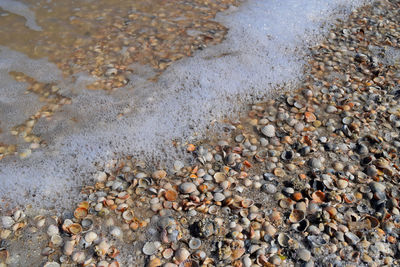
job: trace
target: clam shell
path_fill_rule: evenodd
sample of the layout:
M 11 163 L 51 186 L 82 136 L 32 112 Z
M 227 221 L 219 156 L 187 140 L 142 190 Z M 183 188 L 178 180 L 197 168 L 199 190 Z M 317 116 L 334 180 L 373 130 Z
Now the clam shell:
M 221 172 L 218 172 L 214 174 L 214 178 L 216 183 L 220 183 L 224 181 L 225 179 L 226 181 L 226 177 L 225 174 Z
M 183 248 L 179 248 L 175 253 L 175 258 L 178 262 L 182 262 L 186 260 L 190 256 L 190 252 L 187 249 Z
M 68 230 L 71 234 L 76 235 L 81 233 L 83 229 L 81 225 L 77 223 L 75 223 L 71 224 L 68 228 Z
M 156 241 L 154 242 L 146 242 L 142 250 L 144 254 L 149 256 L 157 253 L 159 248 L 161 247 L 161 243 Z
M 305 212 L 300 210 L 293 210 L 290 215 L 289 217 L 289 221 L 292 223 L 297 223 L 301 221 L 305 218 Z
M 287 234 L 283 233 L 281 233 L 279 234 L 277 239 L 280 246 L 284 247 L 288 247 L 290 239 L 290 238 Z
M 199 267 L 199 265 L 196 261 L 192 260 L 188 259 L 190 260 L 186 260 L 180 263 L 179 266 L 180 267 Z
M 79 208 L 75 209 L 74 213 L 74 217 L 78 219 L 82 219 L 86 217 L 88 213 L 88 210 L 86 208 L 82 207 L 77 207 Z
M 91 229 L 93 225 L 93 220 L 90 218 L 86 218 L 81 221 L 81 225 L 83 229 L 83 230 L 87 231 Z
M 95 232 L 91 231 L 91 232 L 86 233 L 85 238 L 85 240 L 89 243 L 91 243 L 96 240 L 98 236 Z
M 178 195 L 176 191 L 172 190 L 167 190 L 164 195 L 167 200 L 170 201 L 175 201 L 177 199 Z
M 165 259 L 169 259 L 173 256 L 174 252 L 171 248 L 169 248 L 165 249 L 162 253 L 162 254 Z

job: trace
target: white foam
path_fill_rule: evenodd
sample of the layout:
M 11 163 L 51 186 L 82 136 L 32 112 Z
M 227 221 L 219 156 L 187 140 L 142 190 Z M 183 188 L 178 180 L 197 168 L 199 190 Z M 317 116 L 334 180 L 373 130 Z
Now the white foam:
M 29 189 L 30 193 L 27 201 L 32 201 L 32 191 L 42 206 L 48 204 L 43 199 L 56 199 L 54 203 L 66 206 L 66 200 L 71 192 L 95 171 L 94 161 L 110 159 L 116 153 L 139 154 L 148 158 L 155 155 L 161 160 L 160 165 L 166 164 L 161 147 L 172 159 L 175 155 L 171 145 L 171 139 L 187 140 L 201 137 L 210 122 L 225 115 L 230 116 L 235 115 L 245 104 L 268 94 L 276 87 L 284 85 L 289 90 L 301 77 L 308 46 L 315 44 L 323 35 L 329 27 L 329 23 L 340 17 L 344 18 L 355 7 L 364 3 L 364 1 L 337 0 L 333 1 L 317 0 L 252 0 L 237 8 L 232 8 L 223 14 L 219 14 L 217 20 L 230 29 L 226 39 L 223 43 L 196 53 L 194 57 L 184 59 L 168 68 L 157 83 L 145 82 L 142 76 L 131 77 L 134 84 L 130 84 L 127 89 L 108 94 L 98 91 L 87 91 L 76 85 L 65 86 L 64 92 L 73 99 L 73 105 L 63 106 L 63 111 L 58 113 L 50 124 L 42 120 L 35 129 L 49 144 L 48 148 L 34 153 L 26 161 L 18 161 L 7 159 L 0 162 L 0 196 L 10 196 L 9 192 L 13 192 L 12 198 L 17 202 L 23 202 L 22 194 Z M 117 115 L 122 112 L 126 113 L 122 119 L 117 119 Z M 84 83 L 85 78 L 78 80 Z
M 1 8 L 9 12 L 22 16 L 26 19 L 26 21 L 25 25 L 31 29 L 36 31 L 40 31 L 43 29 L 38 25 L 37 25 L 34 12 L 30 10 L 28 6 L 18 1 L 14 0 L 0 0 L 0 8 Z

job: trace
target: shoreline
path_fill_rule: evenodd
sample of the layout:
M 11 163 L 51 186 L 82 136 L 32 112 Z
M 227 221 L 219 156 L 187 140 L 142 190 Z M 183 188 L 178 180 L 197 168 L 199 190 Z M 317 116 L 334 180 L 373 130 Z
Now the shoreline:
M 54 263 L 61 260 L 88 266 L 246 266 L 367 266 L 398 265 L 400 225 L 399 189 L 400 165 L 398 154 L 400 150 L 400 65 L 398 60 L 400 52 L 399 1 L 377 1 L 371 6 L 361 7 L 346 20 L 335 27 L 321 44 L 311 49 L 310 72 L 297 90 L 284 93 L 264 103 L 253 104 L 245 117 L 228 125 L 227 138 L 213 142 L 200 142 L 184 146 L 196 161 L 190 163 L 176 159 L 168 169 L 150 169 L 143 161 L 130 158 L 106 162 L 104 169 L 94 174 L 95 183 L 82 188 L 85 201 L 75 204 L 76 208 L 56 218 L 46 216 L 33 218 L 17 211 L 2 218 L 2 238 L 8 233 L 5 241 L 8 261 L 12 261 L 16 251 L 16 233 L 40 236 L 42 244 L 49 243 L 40 252 L 46 259 L 48 267 L 61 266 Z

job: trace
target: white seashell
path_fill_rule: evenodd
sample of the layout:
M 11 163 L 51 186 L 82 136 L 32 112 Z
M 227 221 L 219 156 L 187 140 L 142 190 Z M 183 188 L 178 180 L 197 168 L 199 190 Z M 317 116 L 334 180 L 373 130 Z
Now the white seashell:
M 47 262 L 47 263 L 42 266 L 44 267 L 60 267 L 60 264 L 56 262 Z
M 72 256 L 72 260 L 77 263 L 80 264 L 84 262 L 86 257 L 85 253 L 82 251 L 79 251 L 75 252 Z
M 185 182 L 181 184 L 179 188 L 182 193 L 187 194 L 191 193 L 197 190 L 196 185 L 193 183 L 189 182 Z
M 142 250 L 144 254 L 149 256 L 152 255 L 153 255 L 159 251 L 157 250 L 161 247 L 161 243 L 157 241 L 153 242 L 149 242 L 145 243 Z
M 109 265 L 110 264 L 106 261 L 100 261 L 97 265 L 97 267 L 108 267 Z
M 74 249 L 75 243 L 75 241 L 73 240 L 68 240 L 70 241 L 66 241 L 64 245 L 63 250 L 64 255 L 70 256 L 72 253 Z
M 198 249 L 198 247 L 199 249 L 202 243 L 200 239 L 196 238 L 191 238 L 193 239 L 190 239 L 189 243 L 189 247 L 194 250 Z
M 2 224 L 3 228 L 7 229 L 12 227 L 15 222 L 12 218 L 13 217 L 7 216 L 3 216 L 1 219 Z
M 58 247 L 61 246 L 61 245 L 63 241 L 62 237 L 60 235 L 56 234 L 56 235 L 51 236 L 51 241 L 53 245 Z
M 98 236 L 95 232 L 91 231 L 91 232 L 86 233 L 85 238 L 86 242 L 91 243 L 97 239 L 98 237 Z
M 57 226 L 53 225 L 50 225 L 47 230 L 47 234 L 50 236 L 56 235 L 59 234 L 59 230 Z
M 175 258 L 178 262 L 182 262 L 186 260 L 190 255 L 190 253 L 187 249 L 183 248 L 178 249 L 175 253 Z
M 95 176 L 95 180 L 98 182 L 105 182 L 107 178 L 107 174 L 104 172 L 97 172 Z
M 16 210 L 18 211 L 15 211 L 13 215 L 13 219 L 17 222 L 22 220 L 26 217 L 25 213 L 20 210 Z
M 122 238 L 123 234 L 122 230 L 118 227 L 113 227 L 111 231 L 110 230 L 110 234 L 116 238 Z

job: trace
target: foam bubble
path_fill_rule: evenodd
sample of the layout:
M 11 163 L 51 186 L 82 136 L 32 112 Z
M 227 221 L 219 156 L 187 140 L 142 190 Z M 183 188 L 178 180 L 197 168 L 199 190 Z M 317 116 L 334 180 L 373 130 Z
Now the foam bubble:
M 20 2 L 13 0 L 1 0 L 0 3 L 0 8 L 1 8 L 11 13 L 13 13 L 21 16 L 25 18 L 27 20 L 26 21 L 25 25 L 31 29 L 37 31 L 41 31 L 42 29 L 37 23 L 36 24 L 34 11 L 30 10 L 28 6 Z
M 163 160 L 158 164 L 167 164 L 165 154 L 170 160 L 177 156 L 170 143 L 174 139 L 189 140 L 203 136 L 210 122 L 225 116 L 236 116 L 245 104 L 270 94 L 278 85 L 290 90 L 301 78 L 309 46 L 315 44 L 324 35 L 333 19 L 346 17 L 353 8 L 364 3 L 364 1 L 284 0 L 253 0 L 245 3 L 238 8 L 232 8 L 220 15 L 216 19 L 230 29 L 225 42 L 196 53 L 194 57 L 184 59 L 174 64 L 164 72 L 157 83 L 147 82 L 140 74 L 130 78 L 131 82 L 127 88 L 110 94 L 98 91 L 88 91 L 81 88 L 87 78 L 81 77 L 78 84 L 64 83 L 64 93 L 74 101 L 55 115 L 52 122 L 40 121 L 34 131 L 50 144 L 47 148 L 33 153 L 31 157 L 24 161 L 16 161 L 7 158 L 0 163 L 0 179 L 2 183 L 0 190 L 0 197 L 10 196 L 9 192 L 13 192 L 12 198 L 17 203 L 24 202 L 23 193 L 28 192 L 26 202 L 37 199 L 40 205 L 59 204 L 66 206 L 69 199 L 76 191 L 76 186 L 86 182 L 96 170 L 94 162 L 111 158 L 123 154 L 136 154 L 149 159 L 153 156 Z M 32 71 L 38 68 L 26 67 Z M 146 75 L 145 69 L 141 74 Z M 48 72 L 55 74 L 54 70 Z M 125 114 L 119 119 L 121 113 Z

